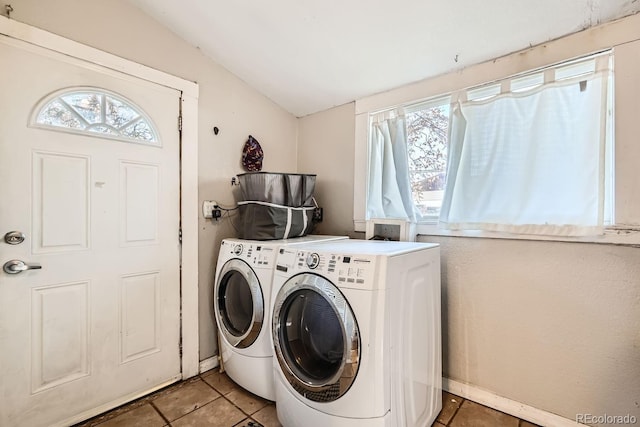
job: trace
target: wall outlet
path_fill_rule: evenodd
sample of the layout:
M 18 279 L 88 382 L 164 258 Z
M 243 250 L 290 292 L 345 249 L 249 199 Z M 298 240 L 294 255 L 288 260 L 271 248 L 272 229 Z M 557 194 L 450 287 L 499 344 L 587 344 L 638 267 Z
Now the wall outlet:
M 204 219 L 210 219 L 214 218 L 214 211 L 218 210 L 218 206 L 217 202 L 209 200 L 204 200 L 206 201 L 203 201 L 202 211 Z M 220 215 L 219 214 L 216 218 L 220 217 Z

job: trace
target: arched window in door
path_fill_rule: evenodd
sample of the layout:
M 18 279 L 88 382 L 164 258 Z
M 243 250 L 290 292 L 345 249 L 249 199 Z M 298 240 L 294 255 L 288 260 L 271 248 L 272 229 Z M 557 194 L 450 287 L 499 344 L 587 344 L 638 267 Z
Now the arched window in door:
M 124 97 L 103 89 L 90 87 L 75 87 L 61 90 L 53 93 L 43 99 L 35 108 L 31 120 L 31 126 L 60 131 L 76 133 L 156 146 L 161 146 L 156 129 L 149 117 L 135 104 Z

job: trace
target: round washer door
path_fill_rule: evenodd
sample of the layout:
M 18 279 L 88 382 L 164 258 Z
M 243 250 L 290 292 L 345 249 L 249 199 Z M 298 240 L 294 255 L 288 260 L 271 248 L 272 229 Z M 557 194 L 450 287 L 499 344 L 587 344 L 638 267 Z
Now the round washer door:
M 273 323 L 272 331 L 275 354 L 282 372 L 289 383 L 299 394 L 310 400 L 318 402 L 330 402 L 339 398 L 347 392 L 356 378 L 360 359 L 360 337 L 355 317 L 346 299 L 337 287 L 324 277 L 308 273 L 304 273 L 292 277 L 286 281 L 278 293 L 274 302 Z
M 264 301 L 260 284 L 256 274 L 246 262 L 238 259 L 231 259 L 225 263 L 219 273 L 214 292 L 214 307 L 219 329 L 228 343 L 237 348 L 245 348 L 251 345 L 257 338 L 261 330 L 264 319 Z

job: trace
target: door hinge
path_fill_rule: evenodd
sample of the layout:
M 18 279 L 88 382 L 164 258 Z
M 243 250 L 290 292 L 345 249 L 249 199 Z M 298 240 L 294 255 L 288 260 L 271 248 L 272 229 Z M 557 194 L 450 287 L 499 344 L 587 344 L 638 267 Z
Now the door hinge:
M 179 229 L 178 235 L 179 239 L 179 243 L 182 243 L 182 229 Z
M 178 120 L 178 130 L 181 131 L 182 131 L 182 124 L 183 120 L 182 115 L 179 115 Z

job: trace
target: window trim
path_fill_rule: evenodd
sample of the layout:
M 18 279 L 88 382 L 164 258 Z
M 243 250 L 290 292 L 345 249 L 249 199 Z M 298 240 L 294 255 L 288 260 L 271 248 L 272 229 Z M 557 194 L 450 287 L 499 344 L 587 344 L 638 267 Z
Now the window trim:
M 477 87 L 509 77 L 566 62 L 610 49 L 614 50 L 614 60 L 616 71 L 616 81 L 614 96 L 615 167 L 614 174 L 615 212 L 623 211 L 615 225 L 606 227 L 605 234 L 598 236 L 576 237 L 544 236 L 478 231 L 451 231 L 438 228 L 437 224 L 416 224 L 417 235 L 426 235 L 576 242 L 628 245 L 640 246 L 640 201 L 628 201 L 640 179 L 629 159 L 640 157 L 640 149 L 634 136 L 634 115 L 631 111 L 640 105 L 640 87 L 634 93 L 629 83 L 636 74 L 640 65 L 633 57 L 640 51 L 640 29 L 636 28 L 638 19 L 632 17 L 571 35 L 544 45 L 534 47 L 494 60 L 471 66 L 461 71 L 453 72 L 359 100 L 355 101 L 354 219 L 354 230 L 360 232 L 366 231 L 366 209 L 369 114 L 409 104 L 415 104 L 466 88 Z M 621 61 L 626 68 L 621 70 Z

